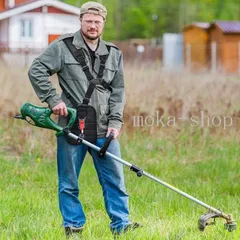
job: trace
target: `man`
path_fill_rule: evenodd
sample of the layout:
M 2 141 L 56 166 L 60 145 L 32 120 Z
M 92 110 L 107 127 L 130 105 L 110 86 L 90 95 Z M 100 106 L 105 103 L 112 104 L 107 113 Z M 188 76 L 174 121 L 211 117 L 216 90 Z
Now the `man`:
M 124 85 L 122 53 L 115 45 L 105 42 L 99 38 L 102 35 L 107 14 L 106 8 L 102 5 L 96 2 L 88 2 L 83 4 L 80 10 L 80 30 L 73 34 L 67 34 L 54 41 L 39 57 L 34 60 L 29 71 L 29 78 L 38 96 L 42 102 L 46 102 L 52 110 L 54 114 L 59 115 L 59 124 L 64 127 L 67 122 L 67 107 L 75 107 L 85 101 L 95 108 L 97 119 L 97 138 L 95 142 L 97 146 L 102 147 L 108 135 L 112 132 L 114 133 L 114 139 L 107 150 L 120 158 L 120 147 L 117 138 L 120 129 L 122 125 L 122 118 L 124 103 Z M 59 195 L 59 205 L 63 220 L 63 224 L 67 236 L 76 233 L 81 233 L 86 221 L 85 215 L 80 201 L 78 197 L 79 193 L 78 179 L 82 164 L 86 154 L 89 149 L 84 144 L 76 145 L 70 144 L 65 136 L 60 136 L 57 140 L 57 158 L 59 187 L 58 191 Z M 100 158 L 96 151 L 90 150 L 96 171 L 103 191 L 105 207 L 111 221 L 110 226 L 111 231 L 115 234 L 119 234 L 126 231 L 140 226 L 138 223 L 132 223 L 129 219 L 128 200 L 124 182 L 123 168 L 121 164 L 109 157 Z M 60 97 L 52 86 L 48 77 L 56 73 L 60 84 L 63 91 Z M 86 98 L 86 93 L 92 78 L 96 80 L 101 76 L 104 81 L 98 83 L 91 94 L 90 100 Z M 83 54 L 80 63 L 73 53 L 82 50 Z

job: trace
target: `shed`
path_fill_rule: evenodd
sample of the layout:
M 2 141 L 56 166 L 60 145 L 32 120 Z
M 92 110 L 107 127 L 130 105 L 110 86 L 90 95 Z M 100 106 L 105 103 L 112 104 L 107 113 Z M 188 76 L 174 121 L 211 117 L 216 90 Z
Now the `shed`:
M 182 34 L 170 33 L 167 33 L 163 34 L 163 65 L 165 68 L 174 71 L 172 70 L 177 70 L 182 69 L 183 65 L 183 36 Z
M 203 70 L 208 68 L 209 58 L 209 36 L 208 31 L 210 24 L 205 22 L 197 22 L 190 24 L 183 27 L 183 31 L 184 51 L 184 62 L 186 67 L 190 69 L 195 69 L 193 70 L 199 69 Z
M 240 21 L 217 21 L 212 23 L 209 29 L 209 38 L 211 43 L 212 49 L 211 54 L 216 56 L 216 62 L 212 61 L 211 67 L 222 71 L 228 73 L 236 73 L 240 71 Z M 213 59 L 215 56 L 209 56 Z

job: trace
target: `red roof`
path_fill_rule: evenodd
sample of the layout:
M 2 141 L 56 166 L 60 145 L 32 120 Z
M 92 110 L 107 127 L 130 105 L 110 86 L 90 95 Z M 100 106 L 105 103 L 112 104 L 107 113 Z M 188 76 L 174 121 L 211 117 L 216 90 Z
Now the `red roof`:
M 240 33 L 240 21 L 217 21 L 212 24 L 213 26 L 214 24 L 220 28 L 224 33 Z
M 212 27 L 215 26 L 219 27 L 223 32 L 224 33 L 240 33 L 240 21 L 215 21 L 210 24 L 205 22 L 194 22 L 191 24 L 184 26 L 184 30 L 194 27 L 197 27 L 202 29 L 207 30 Z

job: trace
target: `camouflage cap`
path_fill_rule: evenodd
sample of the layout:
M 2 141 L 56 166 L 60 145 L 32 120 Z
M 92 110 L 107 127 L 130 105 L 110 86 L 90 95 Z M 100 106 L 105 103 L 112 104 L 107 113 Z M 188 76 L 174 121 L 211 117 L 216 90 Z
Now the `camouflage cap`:
M 86 13 L 90 13 L 102 16 L 104 19 L 105 21 L 107 14 L 107 9 L 101 4 L 97 2 L 90 1 L 85 3 L 81 6 L 80 11 L 80 16 L 81 16 Z

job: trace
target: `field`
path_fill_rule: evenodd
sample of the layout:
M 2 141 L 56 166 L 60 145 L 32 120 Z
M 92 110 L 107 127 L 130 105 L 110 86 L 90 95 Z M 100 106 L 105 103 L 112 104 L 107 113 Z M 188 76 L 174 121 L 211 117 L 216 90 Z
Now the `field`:
M 238 76 L 228 76 L 213 74 L 170 73 L 152 64 L 139 65 L 138 63 L 125 65 L 126 92 L 125 124 L 119 138 L 122 148 L 122 155 L 123 159 L 137 165 L 146 171 L 214 207 L 233 215 L 237 223 L 240 224 L 240 187 L 239 183 L 240 155 L 240 82 Z M 34 94 L 27 78 L 27 69 L 10 69 L 5 66 L 1 66 L 0 82 L 1 86 L 0 117 L 0 240 L 12 239 L 16 240 L 65 239 L 61 224 L 62 220 L 58 208 L 55 152 L 56 148 L 54 132 L 29 126 L 24 122 L 12 119 L 12 115 L 19 112 L 20 105 L 28 101 L 35 104 L 41 104 Z M 125 168 L 125 176 L 127 188 L 130 198 L 131 220 L 143 223 L 144 227 L 119 239 L 161 240 L 240 240 L 240 229 L 230 233 L 224 229 L 224 221 L 216 218 L 216 225 L 207 227 L 205 232 L 200 232 L 197 227 L 199 217 L 208 211 L 202 207 L 145 177 L 137 178 L 134 173 Z M 80 195 L 87 217 L 87 222 L 83 235 L 83 239 L 94 240 L 107 240 L 113 238 L 108 228 L 109 220 L 104 209 L 101 191 L 91 159 L 88 157 L 84 164 L 79 182 L 83 190 Z M 52 78 L 53 84 L 56 85 L 56 79 Z

